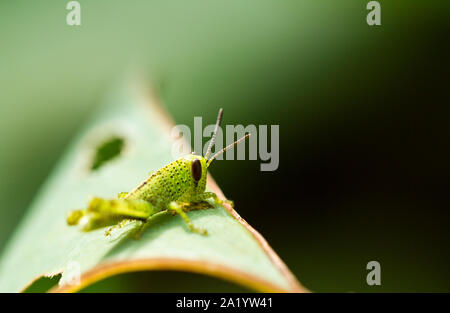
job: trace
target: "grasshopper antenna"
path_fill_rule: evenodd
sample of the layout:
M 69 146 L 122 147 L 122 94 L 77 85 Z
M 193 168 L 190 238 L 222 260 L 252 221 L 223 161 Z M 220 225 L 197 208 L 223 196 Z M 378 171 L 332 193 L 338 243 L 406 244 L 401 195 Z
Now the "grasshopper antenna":
M 221 107 L 218 114 L 217 120 L 212 138 L 209 144 L 205 157 L 205 159 L 209 159 L 208 158 L 211 153 L 212 146 L 214 145 L 218 129 L 220 127 L 221 119 L 222 121 L 223 110 Z
M 207 163 L 207 167 L 209 167 L 210 163 L 219 155 L 223 153 L 227 150 L 233 147 L 246 139 L 250 137 L 250 133 L 246 135 L 233 143 L 224 148 L 212 156 L 211 159 L 209 159 Z

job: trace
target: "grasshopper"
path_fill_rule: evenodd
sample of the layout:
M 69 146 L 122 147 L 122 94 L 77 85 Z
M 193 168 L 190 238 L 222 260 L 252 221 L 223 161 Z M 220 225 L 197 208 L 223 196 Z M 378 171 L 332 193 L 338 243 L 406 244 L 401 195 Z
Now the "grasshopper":
M 152 216 L 159 213 L 166 212 L 180 215 L 191 231 L 201 234 L 206 235 L 208 231 L 195 227 L 185 213 L 194 209 L 202 209 L 201 203 L 205 204 L 206 200 L 211 199 L 217 204 L 227 203 L 234 206 L 232 201 L 219 199 L 215 193 L 206 191 L 207 170 L 216 157 L 248 138 L 250 133 L 219 151 L 209 158 L 222 118 L 224 110 L 220 109 L 214 131 L 206 153 L 204 157 L 193 153 L 182 157 L 176 160 L 153 173 L 137 187 L 129 193 L 125 192 L 120 193 L 117 199 L 104 199 L 96 197 L 92 199 L 86 209 L 70 211 L 67 217 L 67 225 L 79 225 L 83 231 L 88 231 L 113 224 L 104 234 L 108 237 L 113 229 L 123 227 L 126 223 L 134 220 L 139 221 L 141 226 L 136 235 L 138 238 L 148 224 Z

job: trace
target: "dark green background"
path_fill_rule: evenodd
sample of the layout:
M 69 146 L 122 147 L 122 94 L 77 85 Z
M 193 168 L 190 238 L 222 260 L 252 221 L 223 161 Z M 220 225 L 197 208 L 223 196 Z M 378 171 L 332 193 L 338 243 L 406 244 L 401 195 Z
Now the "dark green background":
M 448 140 L 449 134 L 450 6 L 448 1 L 382 1 L 382 27 L 369 27 L 366 23 L 366 1 L 90 1 L 82 0 L 82 27 L 66 26 L 66 1 L 0 1 L 0 8 L 0 199 L 0 249 L 4 245 L 44 180 L 73 136 L 108 91 L 132 69 L 139 71 L 155 85 L 164 104 L 178 123 L 193 125 L 193 116 L 203 116 L 205 121 L 213 121 L 219 107 L 223 107 L 225 124 L 280 124 L 280 168 L 274 172 L 260 172 L 258 161 L 219 161 L 210 170 L 227 196 L 235 200 L 239 213 L 264 235 L 303 284 L 314 291 L 450 291 L 450 275 L 448 187 L 450 176 Z M 151 273 L 126 275 L 92 286 L 90 290 L 152 290 L 158 283 L 165 292 L 171 287 L 159 284 L 166 279 L 180 281 L 175 291 L 203 290 L 229 291 L 232 286 L 192 275 Z M 366 263 L 371 260 L 380 261 L 382 270 L 382 287 L 366 286 Z

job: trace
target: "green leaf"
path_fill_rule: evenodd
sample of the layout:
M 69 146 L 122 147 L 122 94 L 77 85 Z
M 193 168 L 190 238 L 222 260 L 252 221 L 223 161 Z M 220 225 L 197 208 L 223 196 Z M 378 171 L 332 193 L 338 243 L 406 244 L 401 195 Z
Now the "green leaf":
M 188 271 L 210 275 L 232 281 L 258 291 L 279 291 L 296 292 L 305 291 L 260 234 L 251 227 L 230 207 L 220 207 L 187 213 L 195 225 L 208 230 L 208 236 L 203 236 L 190 232 L 179 216 L 161 214 L 153 218 L 140 240 L 133 240 L 130 235 L 136 226 L 135 221 L 114 232 L 111 237 L 105 237 L 105 228 L 85 233 L 66 224 L 66 214 L 71 210 L 85 207 L 92 196 L 115 198 L 120 192 L 132 190 L 153 171 L 172 161 L 171 151 L 173 140 L 169 135 L 174 123 L 154 99 L 144 94 L 137 84 L 128 84 L 111 95 L 105 105 L 98 110 L 70 146 L 50 177 L 44 185 L 8 244 L 0 260 L 0 290 L 4 292 L 15 292 L 23 290 L 39 277 L 50 277 L 63 273 L 59 285 L 54 291 L 74 291 L 104 278 L 121 273 L 146 270 L 171 270 Z M 209 175 L 207 189 L 225 197 Z

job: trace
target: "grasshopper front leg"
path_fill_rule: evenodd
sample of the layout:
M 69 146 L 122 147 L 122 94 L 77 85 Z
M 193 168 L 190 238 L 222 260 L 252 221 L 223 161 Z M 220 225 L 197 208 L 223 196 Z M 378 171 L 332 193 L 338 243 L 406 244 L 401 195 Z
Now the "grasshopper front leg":
M 173 216 L 177 215 L 180 210 L 184 213 L 192 211 L 214 208 L 210 203 L 205 201 L 199 202 L 176 202 L 172 207 L 176 206 L 176 210 L 174 209 L 169 209 L 158 212 L 157 214 L 161 214 L 168 213 Z M 134 235 L 135 239 L 139 239 L 143 233 L 150 223 L 150 219 L 148 219 L 138 230 Z M 207 232 L 203 230 L 194 230 L 195 232 L 202 233 L 206 234 Z M 191 229 L 189 222 L 193 226 L 189 219 L 188 227 Z M 184 216 L 187 217 L 185 213 Z M 182 217 L 184 221 L 186 220 Z
M 211 192 L 205 192 L 203 193 L 198 195 L 193 198 L 192 201 L 201 201 L 205 200 L 210 199 L 212 198 L 214 201 L 214 203 L 221 205 L 224 203 L 226 203 L 230 205 L 230 206 L 234 208 L 234 202 L 231 200 L 223 200 L 219 199 L 217 195 L 215 193 Z

